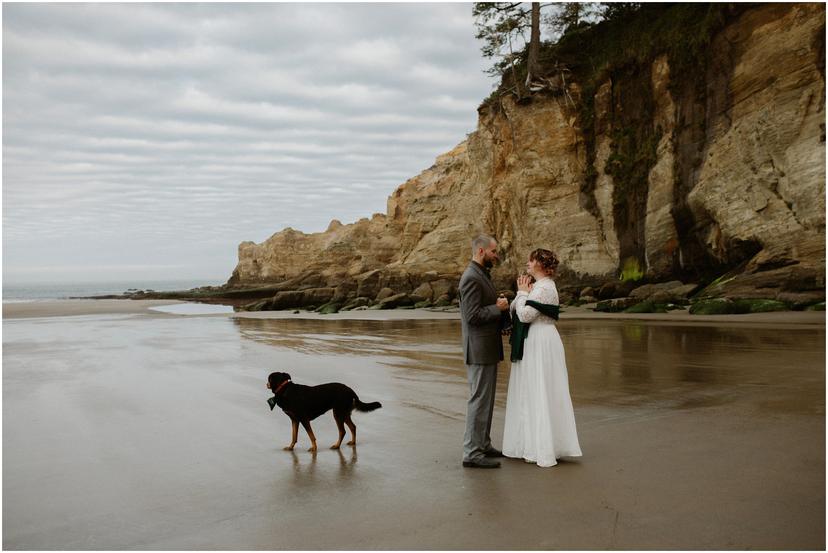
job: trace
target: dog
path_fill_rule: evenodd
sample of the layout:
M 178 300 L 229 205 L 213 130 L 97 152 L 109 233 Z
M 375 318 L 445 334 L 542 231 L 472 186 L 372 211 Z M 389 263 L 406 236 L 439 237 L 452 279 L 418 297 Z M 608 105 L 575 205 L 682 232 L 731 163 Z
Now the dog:
M 344 425 L 348 425 L 351 435 L 351 441 L 346 444 L 354 446 L 356 442 L 356 426 L 351 419 L 351 414 L 354 409 L 365 412 L 370 412 L 381 407 L 380 402 L 363 403 L 351 388 L 341 383 L 328 383 L 315 386 L 309 386 L 293 383 L 289 374 L 281 372 L 273 372 L 268 376 L 267 388 L 273 391 L 274 396 L 268 400 L 271 410 L 277 405 L 290 417 L 292 424 L 292 435 L 291 444 L 283 449 L 292 452 L 297 441 L 299 423 L 305 428 L 312 444 L 308 451 L 316 452 L 317 444 L 310 422 L 331 409 L 339 432 L 338 441 L 330 448 L 338 450 L 345 435 Z

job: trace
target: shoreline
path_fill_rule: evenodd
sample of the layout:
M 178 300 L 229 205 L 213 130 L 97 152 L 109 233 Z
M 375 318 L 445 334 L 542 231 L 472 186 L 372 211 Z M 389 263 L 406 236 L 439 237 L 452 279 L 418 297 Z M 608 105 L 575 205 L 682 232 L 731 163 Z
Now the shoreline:
M 86 299 L 69 299 L 3 303 L 3 320 L 109 314 L 137 314 L 162 317 L 224 317 L 254 319 L 362 320 L 392 321 L 397 320 L 460 320 L 459 310 L 403 309 L 347 311 L 323 315 L 315 312 L 290 310 L 222 313 L 205 313 L 173 314 L 152 310 L 155 308 L 180 304 L 199 304 L 180 300 Z M 673 324 L 708 325 L 738 325 L 816 327 L 825 327 L 825 312 L 815 311 L 786 311 L 732 315 L 690 315 L 687 310 L 679 310 L 666 313 L 644 313 L 640 314 L 595 312 L 585 307 L 566 307 L 562 312 L 562 320 L 607 320 Z

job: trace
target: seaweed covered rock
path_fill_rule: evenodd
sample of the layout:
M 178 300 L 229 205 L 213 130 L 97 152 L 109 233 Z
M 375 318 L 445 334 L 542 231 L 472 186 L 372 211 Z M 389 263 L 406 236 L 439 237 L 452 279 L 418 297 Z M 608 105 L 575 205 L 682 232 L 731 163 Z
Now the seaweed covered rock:
M 617 298 L 608 300 L 600 301 L 594 309 L 595 311 L 612 313 L 621 312 L 639 303 L 639 301 L 633 298 L 626 297 L 624 298 Z

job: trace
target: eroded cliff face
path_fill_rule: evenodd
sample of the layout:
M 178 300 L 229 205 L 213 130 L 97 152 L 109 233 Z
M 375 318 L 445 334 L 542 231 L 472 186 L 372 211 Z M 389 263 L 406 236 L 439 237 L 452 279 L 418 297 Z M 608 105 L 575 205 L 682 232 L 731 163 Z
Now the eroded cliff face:
M 455 294 L 449 283 L 458 278 L 470 257 L 470 238 L 483 231 L 499 239 L 505 258 L 492 274 L 500 287 L 508 288 L 531 250 L 540 246 L 555 250 L 562 260 L 561 284 L 593 284 L 616 279 L 630 271 L 653 281 L 675 279 L 707 281 L 731 271 L 707 290 L 713 294 L 737 293 L 746 297 L 768 297 L 824 290 L 825 226 L 825 155 L 824 4 L 768 4 L 746 11 L 714 38 L 707 75 L 672 75 L 668 56 L 611 74 L 595 93 L 593 128 L 581 128 L 575 104 L 585 101 L 576 83 L 565 94 L 540 96 L 518 106 L 509 96 L 480 112 L 478 129 L 430 168 L 398 187 L 389 197 L 387 212 L 346 226 L 334 221 L 326 232 L 308 235 L 287 228 L 261 244 L 246 242 L 239 246 L 239 262 L 228 285 L 237 287 L 289 281 L 294 288 L 337 288 L 341 297 L 372 296 L 385 287 L 397 292 L 420 291 L 419 297 Z M 424 284 L 437 282 L 434 293 L 423 294 Z

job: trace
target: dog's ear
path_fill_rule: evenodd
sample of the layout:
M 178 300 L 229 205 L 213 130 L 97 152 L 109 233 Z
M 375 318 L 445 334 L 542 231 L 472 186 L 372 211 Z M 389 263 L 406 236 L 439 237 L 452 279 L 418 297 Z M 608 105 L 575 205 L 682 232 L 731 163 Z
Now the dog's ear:
M 283 380 L 291 380 L 291 376 L 287 373 L 282 373 L 283 377 L 284 377 Z

